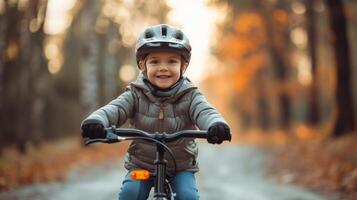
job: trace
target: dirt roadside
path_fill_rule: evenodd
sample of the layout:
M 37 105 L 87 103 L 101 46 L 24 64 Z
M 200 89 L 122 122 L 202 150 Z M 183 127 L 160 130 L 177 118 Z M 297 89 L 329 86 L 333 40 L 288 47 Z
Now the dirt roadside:
M 297 184 L 309 188 L 313 191 L 335 199 L 353 200 L 357 199 L 357 134 L 349 134 L 351 135 L 333 139 L 326 139 L 306 141 L 302 141 L 298 139 L 290 139 L 286 142 L 282 144 L 268 145 L 262 145 L 262 149 L 268 154 L 267 164 L 268 167 L 267 172 L 268 176 L 279 182 Z
M 63 180 L 66 176 L 71 168 L 76 166 L 87 167 L 91 166 L 94 163 L 98 163 L 124 155 L 128 145 L 127 143 L 117 144 L 96 144 L 85 147 L 80 138 L 73 137 L 46 143 L 36 148 L 31 148 L 27 154 L 22 154 L 18 152 L 13 148 L 8 148 L 3 151 L 3 155 L 0 159 L 0 191 L 8 191 L 26 185 L 34 183 L 54 181 Z

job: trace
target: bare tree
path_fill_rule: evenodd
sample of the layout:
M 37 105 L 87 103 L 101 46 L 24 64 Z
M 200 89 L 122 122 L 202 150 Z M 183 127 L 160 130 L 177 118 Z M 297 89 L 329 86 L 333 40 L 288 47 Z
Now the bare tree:
M 264 17 L 266 26 L 267 40 L 267 48 L 271 58 L 274 71 L 275 71 L 277 82 L 281 85 L 285 84 L 289 81 L 288 70 L 290 66 L 289 63 L 289 56 L 288 43 L 289 45 L 288 27 L 275 19 L 273 17 L 271 14 L 278 8 L 285 11 L 284 2 L 278 1 L 277 5 L 272 5 L 271 2 L 258 1 L 256 5 Z M 291 104 L 288 92 L 284 90 L 279 94 L 278 101 L 280 108 L 280 126 L 285 129 L 289 127 L 291 123 Z
M 42 31 L 43 22 L 47 1 L 45 0 L 30 0 L 24 7 L 17 5 L 17 2 L 5 2 L 3 12 L 1 16 L 1 23 L 0 42 L 1 48 L 6 50 L 2 53 L 3 57 L 0 62 L 1 97 L 2 97 L 0 118 L 2 134 L 2 143 L 9 143 L 16 144 L 20 151 L 25 152 L 27 143 L 40 139 L 43 108 L 41 108 L 41 101 L 42 97 L 39 91 L 39 83 L 41 79 L 40 72 L 46 66 L 42 53 L 42 43 L 44 39 L 44 35 Z
M 5 54 L 3 62 L 5 66 L 2 71 L 2 83 L 4 89 L 2 95 L 2 110 L 1 114 L 2 132 L 1 136 L 3 137 L 2 141 L 7 144 L 12 143 L 16 144 L 21 151 L 25 151 L 25 144 L 26 140 L 23 131 L 25 130 L 26 123 L 29 119 L 30 112 L 25 106 L 28 102 L 29 99 L 27 95 L 27 88 L 29 81 L 28 74 L 22 69 L 25 69 L 21 65 L 22 54 L 21 49 L 21 28 L 20 23 L 23 19 L 23 12 L 18 9 L 16 4 L 7 2 L 4 3 L 5 9 L 5 17 L 6 23 L 4 23 L 5 27 Z
M 28 6 L 28 7 L 25 11 L 25 26 L 21 34 L 23 57 L 21 65 L 25 67 L 29 77 L 28 91 L 29 91 L 28 97 L 30 104 L 27 106 L 30 110 L 29 118 L 30 118 L 28 127 L 32 133 L 28 140 L 36 143 L 43 139 L 44 125 L 44 105 L 45 91 L 46 79 L 45 77 L 49 75 L 47 72 L 47 63 L 42 52 L 45 36 L 43 29 L 44 22 L 47 5 L 47 0 L 30 0 Z
M 311 125 L 316 125 L 319 121 L 319 113 L 318 98 L 319 94 L 318 85 L 317 66 L 316 45 L 317 47 L 316 39 L 315 34 L 316 36 L 316 14 L 314 10 L 314 6 L 315 0 L 306 0 L 306 11 L 307 21 L 306 19 L 307 25 L 307 29 L 309 41 L 308 45 L 308 49 L 310 56 L 311 63 L 312 83 L 310 88 L 309 107 L 309 112 L 307 118 L 308 123 Z
M 99 10 L 99 2 L 97 1 L 92 2 L 86 1 L 80 17 L 81 17 L 81 31 L 83 36 L 82 41 L 82 54 L 80 68 L 81 83 L 80 98 L 83 107 L 86 112 L 90 112 L 95 110 L 98 106 L 98 81 L 97 77 L 98 69 L 98 39 L 94 30 Z
M 335 56 L 337 71 L 336 69 L 337 75 L 336 99 L 337 105 L 337 119 L 333 133 L 334 136 L 340 136 L 355 130 L 356 128 L 356 124 L 354 112 L 354 106 L 352 97 L 351 74 L 350 50 L 347 33 L 347 29 L 345 13 L 342 1 L 340 0 L 325 0 L 328 9 L 329 21 L 330 19 L 331 40 L 333 45 Z
M 4 100 L 5 96 L 5 77 L 4 73 L 6 61 L 5 63 L 5 56 L 7 44 L 6 43 L 7 20 L 8 16 L 7 9 L 7 5 L 8 4 L 4 3 L 4 7 L 0 12 L 0 95 L 2 99 L 0 103 L 0 127 L 5 133 L 5 125 L 4 120 L 5 114 L 5 104 Z M 4 146 L 6 144 L 5 140 L 1 139 L 0 140 L 0 146 Z M 5 134 L 4 132 L 3 135 Z M 1 148 L 0 151 L 1 153 Z
M 272 126 L 272 122 L 271 118 L 269 114 L 270 114 L 268 98 L 268 93 L 269 93 L 266 86 L 267 82 L 265 77 L 267 73 L 268 75 L 266 68 L 262 68 L 264 69 L 260 69 L 257 73 L 257 79 L 256 81 L 258 97 L 257 97 L 258 117 L 259 117 L 258 122 L 259 126 L 264 130 L 269 130 Z

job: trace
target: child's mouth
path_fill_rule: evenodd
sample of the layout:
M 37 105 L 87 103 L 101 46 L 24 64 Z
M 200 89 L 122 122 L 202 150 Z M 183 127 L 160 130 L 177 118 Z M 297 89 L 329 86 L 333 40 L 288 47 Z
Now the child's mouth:
M 156 78 L 163 79 L 167 79 L 171 77 L 167 75 L 160 75 L 155 77 L 158 77 Z

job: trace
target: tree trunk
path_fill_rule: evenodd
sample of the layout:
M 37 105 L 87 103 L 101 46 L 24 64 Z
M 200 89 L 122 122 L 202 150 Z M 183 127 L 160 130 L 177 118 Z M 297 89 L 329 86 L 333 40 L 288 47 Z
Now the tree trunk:
M 257 84 L 256 82 L 257 87 L 257 91 L 258 95 L 257 99 L 258 115 L 258 123 L 262 130 L 266 131 L 270 130 L 272 124 L 271 123 L 271 117 L 270 119 L 269 114 L 268 95 L 268 91 L 267 91 L 265 86 L 266 82 L 264 76 L 264 74 L 268 74 L 267 73 L 264 69 L 260 69 L 257 73 Z
M 43 52 L 43 45 L 45 37 L 43 30 L 44 21 L 37 20 L 37 30 L 32 30 L 32 32 L 28 32 L 31 41 L 30 44 L 29 52 L 27 52 L 29 56 L 25 62 L 29 65 L 28 67 L 30 71 L 30 82 L 31 100 L 30 98 L 31 105 L 29 106 L 31 110 L 31 119 L 32 133 L 31 140 L 34 144 L 38 144 L 42 140 L 44 136 L 44 117 L 45 97 L 46 93 L 44 85 L 49 85 L 46 78 L 49 74 L 47 72 L 47 63 L 44 57 Z M 29 12 L 28 26 L 30 26 L 31 21 L 39 16 L 43 19 L 45 19 L 45 15 L 47 6 L 47 0 L 31 0 L 29 6 L 26 12 Z
M 5 97 L 5 83 L 4 79 L 5 77 L 4 73 L 5 67 L 5 62 L 6 42 L 7 21 L 7 5 L 8 4 L 4 3 L 4 7 L 1 13 L 0 14 L 0 94 L 1 98 L 0 107 L 0 126 L 2 130 L 3 135 L 4 135 L 6 130 L 4 129 L 5 127 L 4 119 L 5 117 L 5 107 L 4 103 Z M 6 138 L 3 136 L 1 137 L 0 138 L 0 156 L 2 148 L 6 143 L 2 137 Z
M 91 112 L 97 109 L 99 100 L 98 97 L 98 59 L 98 39 L 95 32 L 95 27 L 98 10 L 98 2 L 86 1 L 83 11 L 81 14 L 81 31 L 83 34 L 83 38 L 81 42 L 82 46 L 82 61 L 80 66 L 81 88 L 80 93 L 81 91 L 80 98 L 82 106 L 85 113 Z
M 107 51 L 108 47 L 114 44 L 110 44 L 117 36 L 117 34 L 114 26 L 110 25 L 107 32 L 104 34 L 100 34 L 99 37 L 100 44 L 99 47 L 99 56 L 100 76 L 100 104 L 105 104 L 112 100 L 117 94 L 116 87 L 117 89 L 117 81 L 118 77 L 117 73 L 118 63 L 114 62 L 116 58 L 123 55 L 117 55 L 113 52 Z
M 352 98 L 351 77 L 351 70 L 349 46 L 348 40 L 345 14 L 342 2 L 341 0 L 326 0 L 326 4 L 328 9 L 328 13 L 330 20 L 330 25 L 332 40 L 335 56 L 337 70 L 336 104 L 337 102 L 337 119 L 333 133 L 334 136 L 340 136 L 355 130 L 355 123 L 354 107 Z
M 0 89 L 2 101 L 0 118 L 2 131 L 2 143 L 6 144 L 15 144 L 20 152 L 26 152 L 28 142 L 38 138 L 41 132 L 40 128 L 33 129 L 40 126 L 43 119 L 43 109 L 38 109 L 41 98 L 38 91 L 38 83 L 41 78 L 38 73 L 40 68 L 44 63 L 44 59 L 42 54 L 43 38 L 42 29 L 37 32 L 30 28 L 31 22 L 37 18 L 40 6 L 46 6 L 46 1 L 30 0 L 27 5 L 28 7 L 24 9 L 19 9 L 16 4 L 12 4 L 4 3 L 4 12 L 1 17 L 2 21 L 0 35 L 1 35 L 0 44 L 6 50 L 0 62 Z
M 26 152 L 26 147 L 28 143 L 32 138 L 33 134 L 33 130 L 31 121 L 32 115 L 32 108 L 33 90 L 32 71 L 32 67 L 33 67 L 31 63 L 33 42 L 31 39 L 31 33 L 29 29 L 31 20 L 34 16 L 33 9 L 36 5 L 38 3 L 32 0 L 28 2 L 28 8 L 24 10 L 21 16 L 19 23 L 19 46 L 20 58 L 18 63 L 18 67 L 19 71 L 18 74 L 20 78 L 18 83 L 19 99 L 21 103 L 17 106 L 15 106 L 17 118 L 20 120 L 20 125 L 17 127 L 18 131 L 18 137 L 17 141 L 19 149 L 23 152 Z
M 3 124 L 1 137 L 2 136 L 6 144 L 15 144 L 20 151 L 25 152 L 26 144 L 25 134 L 27 134 L 25 126 L 28 120 L 27 116 L 29 112 L 26 108 L 26 104 L 28 100 L 28 95 L 26 86 L 28 85 L 28 76 L 21 65 L 22 58 L 21 35 L 21 24 L 23 17 L 23 13 L 19 11 L 16 4 L 11 4 L 5 3 L 6 21 L 6 33 L 5 37 L 6 45 L 5 50 L 6 48 L 4 63 L 5 67 L 3 69 L 3 87 L 4 89 L 2 99 L 3 109 L 1 114 L 2 116 L 1 123 Z
M 260 0 L 258 4 L 260 13 L 264 16 L 266 26 L 267 38 L 267 49 L 271 56 L 272 64 L 275 71 L 277 81 L 279 85 L 285 85 L 288 81 L 288 70 L 289 66 L 288 61 L 289 54 L 288 47 L 289 42 L 288 35 L 288 29 L 274 20 L 271 13 L 274 13 L 274 8 L 270 5 L 266 5 L 262 2 Z M 280 126 L 284 129 L 289 129 L 291 122 L 291 103 L 287 91 L 283 90 L 279 94 L 278 101 L 280 108 Z M 277 41 L 282 40 L 284 41 Z
M 314 6 L 315 0 L 306 0 L 306 11 L 307 19 L 306 17 L 307 25 L 307 29 L 309 41 L 308 44 L 308 49 L 310 57 L 312 80 L 310 87 L 309 105 L 309 109 L 307 119 L 308 124 L 312 125 L 316 125 L 319 121 L 319 113 L 318 98 L 319 94 L 318 85 L 317 66 L 316 51 L 316 22 L 315 24 L 316 15 L 313 8 Z

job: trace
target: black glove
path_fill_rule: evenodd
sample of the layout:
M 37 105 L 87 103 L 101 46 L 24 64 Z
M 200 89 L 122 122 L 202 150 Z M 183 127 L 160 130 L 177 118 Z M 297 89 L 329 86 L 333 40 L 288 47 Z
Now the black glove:
M 208 130 L 207 141 L 212 144 L 220 144 L 224 141 L 222 140 L 227 140 L 231 141 L 231 136 L 230 129 L 227 124 L 220 122 L 216 122 L 211 125 Z
M 93 119 L 84 121 L 81 127 L 82 133 L 82 137 L 87 137 L 91 139 L 104 138 L 106 138 L 106 132 L 102 123 L 98 120 L 91 120 Z

